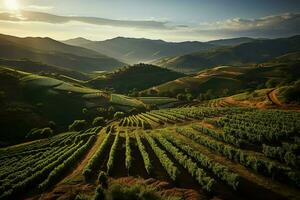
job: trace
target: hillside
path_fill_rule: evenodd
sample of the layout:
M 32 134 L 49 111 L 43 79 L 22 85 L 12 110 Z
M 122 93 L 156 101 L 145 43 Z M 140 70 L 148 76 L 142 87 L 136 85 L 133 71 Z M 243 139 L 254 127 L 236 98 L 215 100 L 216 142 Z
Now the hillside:
M 144 109 L 144 104 L 140 101 L 136 99 L 124 96 L 120 96 L 83 86 L 77 83 L 73 83 L 60 80 L 43 75 L 39 75 L 22 71 L 7 67 L 0 67 L 0 131 L 0 146 L 10 144 L 14 144 L 26 140 L 25 135 L 33 128 L 43 128 L 55 123 L 55 132 L 65 130 L 75 120 L 80 119 L 84 119 L 91 123 L 95 117 L 100 115 L 108 119 L 112 118 L 116 111 L 126 112 L 135 109 Z M 107 111 L 113 105 L 113 113 Z M 99 112 L 97 108 L 101 108 Z
M 188 93 L 193 94 L 194 97 L 199 97 L 203 95 L 216 96 L 224 96 L 236 93 L 243 90 L 249 90 L 261 87 L 271 87 L 278 84 L 285 84 L 298 79 L 300 75 L 298 69 L 300 64 L 298 60 L 290 59 L 286 55 L 267 62 L 252 66 L 220 66 L 198 72 L 198 74 L 185 77 L 156 86 L 142 92 L 140 93 L 150 95 L 152 94 L 165 96 L 166 95 L 171 95 L 175 96 L 180 93 Z
M 23 59 L 25 58 L 34 61 L 45 63 L 51 65 L 59 66 L 75 70 L 87 72 L 105 70 L 113 70 L 124 65 L 125 64 L 117 60 L 91 50 L 86 49 L 81 47 L 73 46 L 68 45 L 54 40 L 50 38 L 35 38 L 31 37 L 27 38 L 21 38 L 5 35 L 0 35 L 0 47 L 2 50 L 0 53 L 0 58 L 9 59 Z
M 293 36 L 295 37 L 266 40 L 256 40 L 252 42 L 242 44 L 237 46 L 231 47 L 224 47 L 213 50 L 202 52 L 194 53 L 176 57 L 164 58 L 153 62 L 154 64 L 178 71 L 186 71 L 193 72 L 201 70 L 206 68 L 210 68 L 219 65 L 232 65 L 236 66 L 244 64 L 259 63 L 267 61 L 274 58 L 282 55 L 300 50 L 300 36 Z
M 31 61 L 26 59 L 20 60 L 15 60 L 1 59 L 0 57 L 0 66 L 6 66 L 11 68 L 14 69 L 37 74 L 42 74 L 50 76 L 54 76 L 58 78 L 65 77 L 71 78 L 75 80 L 84 81 L 85 81 L 91 78 L 87 74 L 77 71 L 66 68 L 54 66 L 49 65 L 38 62 Z
M 135 65 L 129 66 L 121 68 L 113 72 L 92 80 L 87 83 L 96 88 L 102 88 L 100 89 L 109 88 L 113 88 L 117 92 L 128 94 L 126 93 L 130 92 L 136 92 L 157 85 L 185 76 L 183 74 L 166 69 L 158 67 L 153 65 L 143 64 L 137 64 Z
M 253 42 L 254 41 L 258 39 L 255 39 L 247 37 L 240 37 L 238 38 L 234 38 L 224 39 L 208 41 L 207 43 L 219 46 L 235 46 L 245 43 Z
M 141 38 L 140 39 L 134 38 L 130 38 L 118 37 L 104 41 L 82 42 L 82 38 L 64 41 L 65 43 L 74 45 L 78 45 L 86 48 L 91 49 L 104 54 L 121 60 L 124 62 L 134 64 L 132 63 L 147 62 L 152 61 L 163 57 L 170 56 L 176 56 L 189 53 L 211 49 L 216 47 L 211 44 L 200 42 L 181 42 L 177 43 L 173 42 L 166 42 L 162 40 L 153 40 Z

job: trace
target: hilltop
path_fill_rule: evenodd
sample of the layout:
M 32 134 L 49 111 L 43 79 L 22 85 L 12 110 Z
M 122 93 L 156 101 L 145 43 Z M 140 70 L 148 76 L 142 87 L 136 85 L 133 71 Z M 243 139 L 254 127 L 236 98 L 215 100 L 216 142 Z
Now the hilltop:
M 124 67 L 100 77 L 88 81 L 88 84 L 96 88 L 111 88 L 117 92 L 128 94 L 126 93 L 131 92 L 136 92 L 154 86 L 170 81 L 177 79 L 177 78 L 185 76 L 184 74 L 167 69 L 151 65 L 140 63 L 142 64 L 138 64 Z

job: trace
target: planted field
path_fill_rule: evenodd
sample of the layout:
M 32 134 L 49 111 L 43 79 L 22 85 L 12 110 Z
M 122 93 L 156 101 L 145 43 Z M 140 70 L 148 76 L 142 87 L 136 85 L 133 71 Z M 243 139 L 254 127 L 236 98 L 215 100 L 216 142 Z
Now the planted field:
M 97 173 L 105 171 L 112 177 L 117 178 L 128 176 L 140 176 L 146 179 L 150 177 L 171 182 L 174 187 L 194 189 L 208 198 L 215 197 L 226 199 L 297 199 L 299 195 L 299 146 L 300 114 L 296 112 L 288 112 L 272 110 L 260 111 L 255 109 L 237 108 L 215 108 L 193 107 L 186 108 L 158 110 L 127 117 L 117 123 L 117 131 L 108 133 L 104 142 L 99 148 L 99 152 L 104 152 L 106 147 L 106 153 L 101 155 L 102 159 L 97 160 L 93 169 L 93 177 L 97 177 Z M 143 130 L 145 123 L 151 126 L 152 130 Z M 97 152 L 91 162 L 100 156 Z M 138 169 L 142 163 L 144 169 Z M 131 151 L 136 147 L 139 151 Z
M 54 185 L 60 180 L 64 178 L 64 174 L 76 165 L 88 153 L 89 149 L 93 149 L 81 170 L 83 184 L 92 184 L 105 173 L 113 180 L 118 180 L 124 177 L 139 177 L 147 180 L 151 178 L 170 183 L 169 187 L 189 189 L 199 194 L 199 198 L 204 199 L 216 198 L 227 199 L 298 199 L 300 194 L 299 167 L 299 147 L 300 113 L 274 110 L 262 110 L 232 107 L 217 108 L 205 107 L 189 107 L 183 108 L 156 110 L 126 117 L 111 124 L 102 130 L 100 135 L 94 136 L 101 128 L 95 128 L 79 133 L 68 133 L 46 140 L 21 146 L 9 151 L 1 151 L 1 164 L 0 169 L 1 185 L 2 199 L 18 196 L 24 188 L 40 192 Z M 177 194 L 179 198 L 190 199 L 184 196 Z M 92 146 L 97 137 L 97 145 Z M 20 160 L 16 166 L 15 161 Z
M 20 146 L 11 147 L 7 150 L 3 149 L 0 154 L 0 180 L 0 199 L 20 199 L 24 197 L 25 191 L 37 191 L 41 192 L 46 190 L 57 183 L 66 173 L 70 172 L 73 167 L 76 166 L 88 151 L 95 141 L 96 137 L 95 136 L 98 130 L 96 128 L 87 132 L 74 132 L 61 134 L 50 139 L 46 139 Z

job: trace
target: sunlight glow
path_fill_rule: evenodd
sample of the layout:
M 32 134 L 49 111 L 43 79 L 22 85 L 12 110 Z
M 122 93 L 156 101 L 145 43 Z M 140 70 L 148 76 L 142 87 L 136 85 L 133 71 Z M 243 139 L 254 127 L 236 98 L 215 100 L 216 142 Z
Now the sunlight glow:
M 7 9 L 11 11 L 15 11 L 19 9 L 19 5 L 17 0 L 5 0 L 5 5 Z

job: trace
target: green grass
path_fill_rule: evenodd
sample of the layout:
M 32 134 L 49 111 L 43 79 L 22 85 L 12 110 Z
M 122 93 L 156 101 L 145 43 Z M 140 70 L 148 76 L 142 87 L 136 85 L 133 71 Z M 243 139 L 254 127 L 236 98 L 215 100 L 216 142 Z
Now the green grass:
M 110 102 L 114 104 L 129 106 L 134 107 L 144 107 L 144 104 L 140 101 L 134 98 L 129 97 L 124 95 L 116 94 L 111 94 L 111 98 Z
M 179 101 L 175 98 L 163 97 L 138 97 L 137 99 L 142 101 L 143 103 L 148 104 L 153 104 L 158 105 L 170 103 L 176 102 Z

